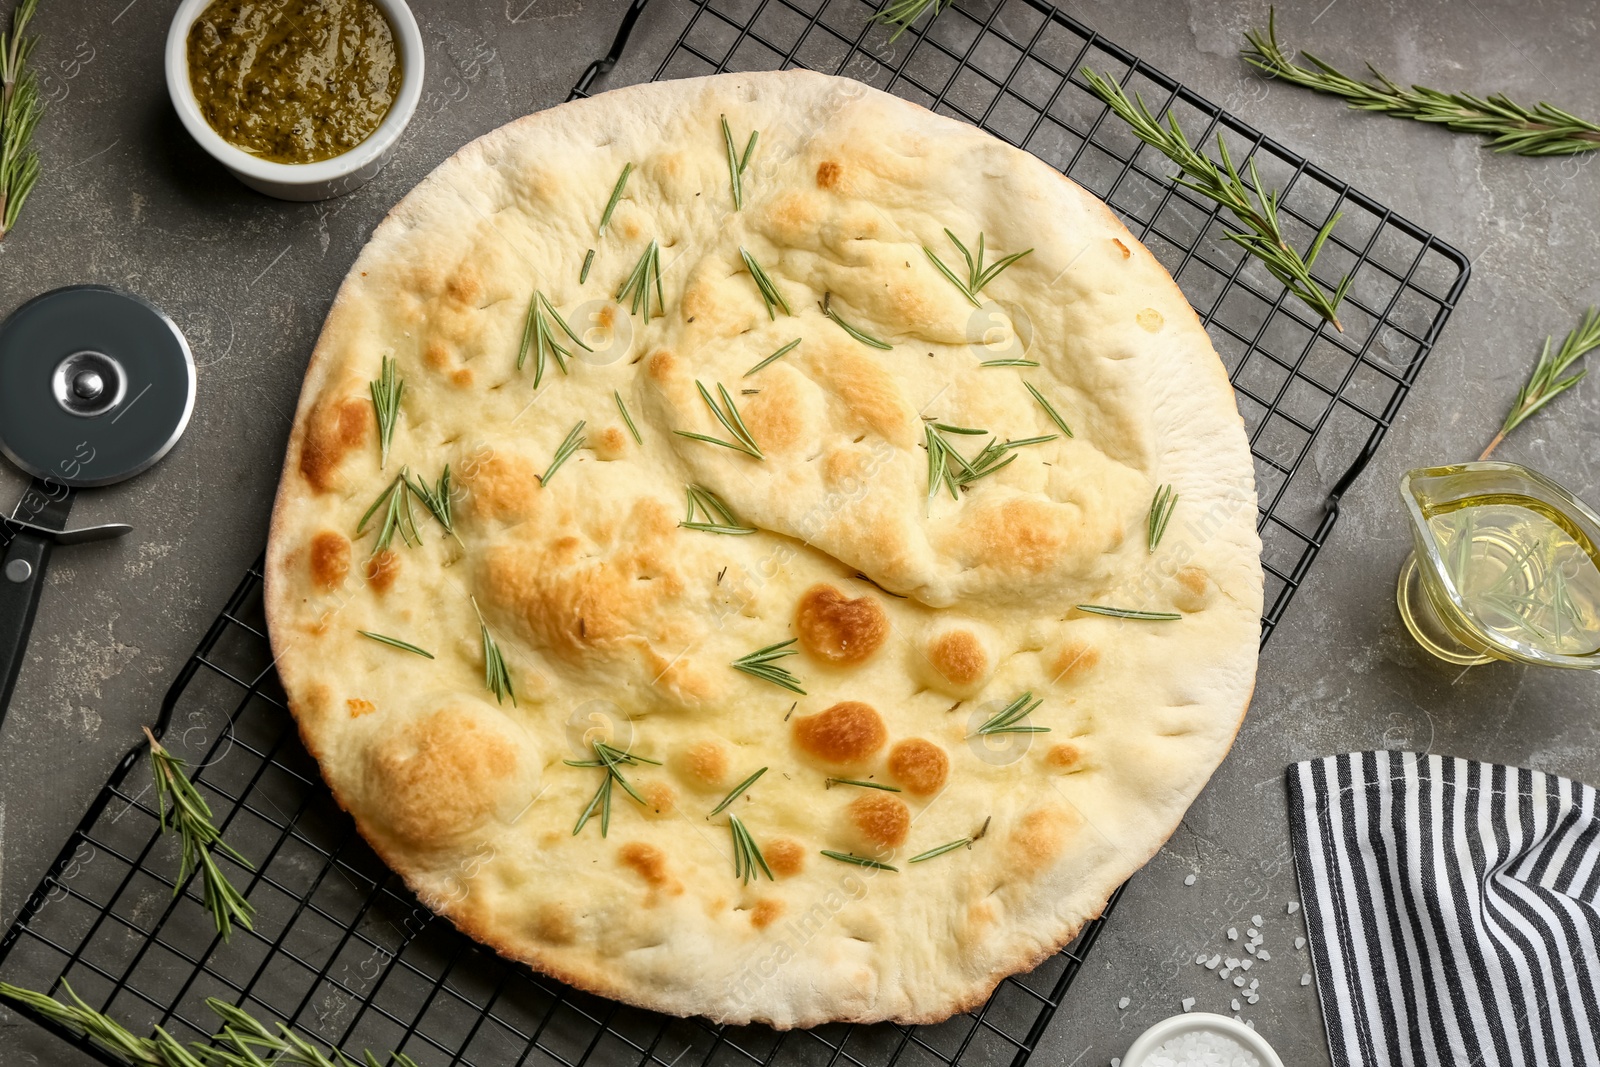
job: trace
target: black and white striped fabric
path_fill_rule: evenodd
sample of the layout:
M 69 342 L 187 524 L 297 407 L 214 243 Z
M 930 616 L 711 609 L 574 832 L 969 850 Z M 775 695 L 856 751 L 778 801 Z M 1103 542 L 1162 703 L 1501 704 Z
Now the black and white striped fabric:
M 1333 756 L 1292 765 L 1287 772 L 1291 829 L 1299 883 L 1332 1058 L 1337 1067 L 1543 1067 L 1600 1065 L 1600 812 L 1594 787 L 1527 769 L 1415 753 L 1379 751 Z

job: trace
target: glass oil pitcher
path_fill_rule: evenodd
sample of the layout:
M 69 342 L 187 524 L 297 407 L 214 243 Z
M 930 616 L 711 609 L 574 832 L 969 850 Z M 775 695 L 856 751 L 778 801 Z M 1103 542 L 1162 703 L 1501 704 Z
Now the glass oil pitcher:
M 1412 470 L 1401 478 L 1401 496 L 1412 524 L 1415 550 L 1400 571 L 1397 599 L 1401 616 L 1415 639 L 1434 656 L 1455 664 L 1472 665 L 1498 660 L 1600 671 L 1600 515 L 1558 485 L 1524 466 L 1490 461 Z

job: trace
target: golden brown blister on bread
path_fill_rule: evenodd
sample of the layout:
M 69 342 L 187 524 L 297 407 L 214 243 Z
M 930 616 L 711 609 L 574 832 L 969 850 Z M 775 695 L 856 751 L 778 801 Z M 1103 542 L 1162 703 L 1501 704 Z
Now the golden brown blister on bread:
M 1103 206 L 1041 163 L 981 134 L 854 83 L 794 71 L 638 86 L 528 117 L 468 145 L 407 197 L 378 229 L 339 292 L 308 370 L 276 507 L 268 563 L 268 612 L 281 674 L 308 749 L 368 840 L 426 902 L 496 949 L 577 986 L 661 1011 L 789 1027 L 840 1019 L 930 1021 L 981 1002 L 998 980 L 1055 952 L 1160 845 L 1228 748 L 1251 689 L 1262 599 L 1251 462 L 1226 376 L 1194 314 L 1156 261 Z M 997 440 L 1056 435 L 959 494 L 927 494 L 926 420 L 991 430 Z M 420 544 L 375 552 L 358 519 L 402 466 L 431 485 L 451 465 L 455 537 L 418 508 Z M 515 360 L 536 289 L 596 348 L 534 377 Z M 622 770 L 643 803 L 615 788 L 609 830 L 571 831 L 606 773 L 584 765 L 598 715 L 613 743 L 655 761 Z M 999 254 L 1033 248 L 990 284 L 977 311 L 922 252 L 960 262 L 944 228 Z M 646 323 L 609 299 L 653 238 L 662 246 L 664 310 Z M 726 385 L 765 459 L 676 435 L 674 430 L 726 436 L 695 386 Z M 385 470 L 366 384 L 394 357 L 407 391 Z M 715 492 L 756 534 L 730 537 L 681 528 L 687 485 Z M 761 129 L 740 212 L 732 212 L 719 115 L 740 135 Z M 789 639 L 799 694 L 733 669 L 733 660 Z M 1043 700 L 1028 720 L 1050 733 L 986 737 L 976 727 L 1024 690 Z M 728 814 L 750 830 L 775 878 L 735 879 Z M 1144 546 L 1144 517 L 1155 486 L 1171 483 L 1181 503 L 1157 552 Z M 479 611 L 505 654 L 516 702 L 485 691 Z M 1081 602 L 1176 610 L 1178 623 L 1136 623 L 1079 614 Z M 768 316 L 738 251 L 742 246 L 769 272 L 794 314 Z M 604 238 L 593 230 L 625 162 L 636 167 Z M 547 483 L 541 480 L 558 445 L 581 419 L 586 441 Z M 824 295 L 835 312 L 893 349 L 865 348 L 821 315 Z M 358 636 L 361 629 L 409 641 L 435 654 L 430 661 Z M 1033 368 L 981 366 L 1028 341 Z M 1023 385 L 1037 386 L 1074 430 L 1067 439 Z M 831 860 L 821 850 L 881 858 L 893 873 Z M 709 811 L 761 767 L 767 772 L 716 818 Z M 967 837 L 973 844 L 913 865 L 910 856 Z M 745 372 L 798 336 L 802 344 L 753 376 Z M 644 442 L 627 433 L 614 398 L 620 395 Z M 589 247 L 598 251 L 586 286 L 576 276 Z

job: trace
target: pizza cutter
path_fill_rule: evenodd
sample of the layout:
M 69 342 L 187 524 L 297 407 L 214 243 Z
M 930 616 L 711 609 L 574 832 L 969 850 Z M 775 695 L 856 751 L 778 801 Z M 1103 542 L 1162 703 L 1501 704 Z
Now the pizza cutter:
M 10 702 L 40 598 L 45 570 L 53 548 L 125 536 L 133 527 L 118 523 L 67 529 L 67 519 L 77 489 L 115 484 L 147 470 L 174 446 L 189 421 L 195 397 L 195 369 L 191 352 L 180 330 L 162 311 L 138 296 L 107 287 L 84 285 L 54 290 L 29 300 L 0 324 L 0 452 L 32 480 L 10 518 L 0 517 L 0 720 Z

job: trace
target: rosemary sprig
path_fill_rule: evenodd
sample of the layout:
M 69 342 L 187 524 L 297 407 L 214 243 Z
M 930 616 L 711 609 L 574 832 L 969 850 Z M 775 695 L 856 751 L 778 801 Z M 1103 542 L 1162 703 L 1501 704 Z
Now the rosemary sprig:
M 735 867 L 735 878 L 741 878 L 744 884 L 748 884 L 753 878 L 759 882 L 758 868 L 771 882 L 776 880 L 756 843 L 743 823 L 736 815 L 730 814 L 729 817 L 734 849 Z
M 872 21 L 894 24 L 898 27 L 888 40 L 891 44 L 897 40 L 925 10 L 932 10 L 934 18 L 954 0 L 892 0 L 886 6 L 872 17 Z
M 853 854 L 839 852 L 832 850 L 822 849 L 821 854 L 831 859 L 864 867 L 899 873 L 898 868 L 891 865 L 864 857 L 860 857 Z
M 730 127 L 725 116 L 720 117 L 730 175 L 730 184 L 735 210 L 741 210 L 743 206 L 743 175 L 748 166 L 758 139 L 759 131 L 752 131 L 742 154 L 738 152 Z
M 898 793 L 902 791 L 900 788 L 884 784 L 861 780 L 856 780 L 830 777 L 825 779 L 825 788 L 830 788 L 836 784 Z
M 702 383 L 696 380 L 696 386 L 705 403 L 733 439 L 729 441 L 707 435 L 681 430 L 673 431 L 678 435 L 742 452 L 757 459 L 764 459 L 763 453 L 742 419 L 731 396 L 721 383 L 717 384 L 718 393 L 725 408 L 721 407 Z
M 531 349 L 535 355 L 535 375 L 534 388 L 538 388 L 547 367 L 547 358 L 554 358 L 562 374 L 568 374 L 567 361 L 573 353 L 557 340 L 558 335 L 549 323 L 551 319 L 572 342 L 585 351 L 593 351 L 569 325 L 541 291 L 536 291 L 530 300 L 515 366 L 521 370 Z
M 620 772 L 623 766 L 645 764 L 661 766 L 659 761 L 618 749 L 597 740 L 592 743 L 597 758 L 590 760 L 563 760 L 568 767 L 605 768 L 606 775 L 594 796 L 581 814 L 572 832 L 575 837 L 598 810 L 601 818 L 601 836 L 606 838 L 609 828 L 613 783 L 620 785 L 629 796 L 642 806 L 648 804 Z
M 1074 437 L 1072 430 L 1057 410 L 1043 395 L 1037 388 L 1030 383 L 1024 382 L 1024 386 L 1046 413 L 1051 420 L 1062 432 L 1068 438 Z
M 1561 393 L 1573 387 L 1587 375 L 1587 369 L 1581 369 L 1565 378 L 1560 376 L 1579 359 L 1600 345 L 1600 309 L 1590 307 L 1577 327 L 1567 335 L 1559 351 L 1553 357 L 1550 350 L 1552 338 L 1548 336 L 1541 354 L 1527 382 L 1521 389 L 1501 428 L 1480 456 L 1479 461 L 1486 459 L 1510 432 Z
M 855 340 L 870 347 L 881 350 L 891 350 L 893 346 L 878 339 L 868 334 L 847 322 L 831 309 L 831 293 L 826 293 L 820 305 L 822 311 L 825 316 L 833 321 Z
M 461 542 L 454 529 L 451 474 L 450 466 L 447 462 L 436 485 L 431 486 L 419 478 L 414 478 L 403 470 L 402 477 L 409 492 L 416 497 L 435 518 L 450 536 Z
M 205 1003 L 223 1025 L 215 1040 L 223 1041 L 224 1047 L 198 1042 L 183 1046 L 160 1026 L 153 1028 L 154 1037 L 138 1037 L 113 1018 L 88 1006 L 64 978 L 60 984 L 72 1003 L 64 1003 L 44 993 L 0 982 L 0 996 L 28 1007 L 58 1025 L 76 1031 L 128 1063 L 144 1067 L 357 1067 L 356 1062 L 331 1046 L 326 1054 L 279 1021 L 277 1035 L 241 1008 L 215 998 L 207 998 Z M 398 1067 L 417 1067 L 415 1061 L 401 1053 L 391 1051 L 389 1062 Z M 364 1051 L 362 1063 L 370 1067 L 379 1067 L 380 1062 L 371 1051 Z M 257 1048 L 274 1054 L 270 1061 L 262 1058 Z
M 661 284 L 659 248 L 658 240 L 652 239 L 629 276 L 623 281 L 614 298 L 620 303 L 632 293 L 630 312 L 638 316 L 642 311 L 645 324 L 649 323 L 651 316 L 650 292 L 653 286 L 657 303 L 657 314 L 664 314 L 664 297 Z
M 789 305 L 768 274 L 743 246 L 739 246 L 739 253 L 747 269 L 754 280 L 769 316 L 769 320 L 775 320 L 775 308 L 782 308 L 786 315 L 794 314 Z
M 373 632 L 358 630 L 359 634 L 372 640 L 431 660 L 436 658 L 433 654 L 419 647 L 399 639 Z
M 806 691 L 801 686 L 798 678 L 785 668 L 777 665 L 776 660 L 798 654 L 798 649 L 792 647 L 797 639 L 792 638 L 786 641 L 765 647 L 732 662 L 735 669 L 800 695 L 805 695 Z
M 991 265 L 985 267 L 985 235 L 980 231 L 975 255 L 947 228 L 943 231 L 965 259 L 968 270 L 967 278 L 963 280 L 930 249 L 923 245 L 924 253 L 935 266 L 966 298 L 975 307 L 982 307 L 978 297 L 984 287 L 1008 267 L 1031 252 L 1032 248 L 1005 257 Z
M 907 862 L 912 863 L 922 862 L 937 857 L 964 847 L 969 847 L 975 842 L 973 837 L 964 837 L 921 853 L 910 858 Z
M 1350 275 L 1343 277 L 1330 296 L 1311 274 L 1311 268 L 1341 214 L 1331 216 L 1312 240 L 1303 258 L 1285 239 L 1278 215 L 1278 193 L 1265 190 L 1252 157 L 1249 164 L 1252 189 L 1246 187 L 1233 163 L 1221 134 L 1216 138 L 1222 167 L 1191 145 L 1174 115 L 1169 114 L 1166 128 L 1153 116 L 1140 95 L 1132 102 L 1117 83 L 1085 66 L 1081 71 L 1091 90 L 1131 127 L 1136 136 L 1165 155 L 1186 174 L 1171 180 L 1227 208 L 1247 229 L 1226 231 L 1224 236 L 1258 259 L 1292 294 L 1342 333 L 1337 311 L 1350 285 Z
M 1011 367 L 1036 368 L 1040 366 L 1040 362 L 1018 357 L 1009 357 L 984 361 L 980 362 L 980 367 L 988 368 Z
M 622 196 L 633 167 L 632 161 L 625 164 L 613 188 L 597 228 L 597 234 L 602 237 Z
M 1269 8 L 1269 24 L 1265 35 L 1257 28 L 1246 32 L 1247 47 L 1240 52 L 1245 61 L 1264 74 L 1349 101 L 1350 108 L 1443 126 L 1449 130 L 1482 136 L 1493 151 L 1528 156 L 1568 155 L 1600 150 L 1600 126 L 1545 102 L 1530 109 L 1497 92 L 1484 99 L 1468 93 L 1448 93 L 1418 85 L 1404 89 L 1368 63 L 1366 67 L 1377 83 L 1352 78 L 1307 51 L 1299 53 L 1312 67 L 1299 65 L 1280 47 L 1275 30 L 1275 11 Z
M 1174 492 L 1171 484 L 1163 484 L 1156 490 L 1150 506 L 1147 521 L 1147 547 L 1150 552 L 1154 552 L 1162 539 L 1176 504 L 1178 497 Z
M 211 809 L 185 772 L 186 761 L 171 753 L 158 742 L 149 728 L 145 727 L 162 834 L 174 828 L 183 840 L 179 872 L 174 881 L 173 896 L 178 895 L 185 881 L 196 869 L 202 874 L 204 903 L 212 915 L 217 932 L 227 941 L 231 935 L 233 921 L 250 930 L 255 909 L 228 880 L 216 863 L 213 851 L 218 850 L 248 870 L 254 871 L 255 867 L 223 839 L 214 823 Z
M 586 437 L 583 432 L 587 420 L 580 420 L 569 432 L 557 449 L 544 474 L 538 476 L 541 486 L 545 486 L 553 475 L 570 456 L 585 445 Z
M 596 250 L 591 248 L 586 251 L 584 260 L 580 270 L 579 281 L 581 285 L 585 283 L 592 267 L 596 254 Z
M 796 338 L 756 364 L 750 370 L 746 371 L 742 377 L 749 377 L 780 359 L 798 346 L 801 342 L 802 338 Z
M 517 701 L 512 680 L 501 650 L 486 623 L 474 597 L 471 602 L 480 623 L 480 636 L 483 656 L 485 663 L 485 689 L 494 693 L 499 705 L 507 696 L 516 707 Z
M 398 377 L 395 360 L 387 354 L 381 358 L 380 378 L 369 382 L 369 388 L 379 430 L 380 444 L 380 469 L 386 468 L 404 391 L 404 381 Z
M 943 485 L 954 499 L 959 499 L 960 493 L 978 480 L 996 472 L 1015 460 L 1014 449 L 1047 442 L 1057 438 L 1054 434 L 1001 442 L 992 438 L 972 460 L 965 459 L 943 434 L 978 435 L 987 431 L 941 423 L 930 423 L 925 426 L 925 447 L 928 453 L 928 493 L 930 500 Z
M 679 527 L 704 532 L 731 535 L 749 535 L 757 532 L 756 528 L 745 525 L 724 501 L 711 491 L 699 486 L 691 485 L 686 489 L 687 503 L 687 513 L 685 519 L 679 523 Z M 704 517 L 696 519 L 697 512 Z
M 642 438 L 618 390 L 614 390 L 614 399 L 618 410 L 636 444 L 643 446 Z
M 414 548 L 421 544 L 411 503 L 412 490 L 407 468 L 403 468 L 383 491 L 363 515 L 357 526 L 357 536 L 365 535 L 369 520 L 382 508 L 384 515 L 374 547 L 374 554 L 385 551 L 390 547 L 395 533 L 399 533 L 404 543 Z
M 717 806 L 708 814 L 707 818 L 711 818 L 722 812 L 740 796 L 744 794 L 752 785 L 764 775 L 769 768 L 762 767 L 733 788 Z
M 37 154 L 31 150 L 32 138 L 44 109 L 38 90 L 35 72 L 27 68 L 27 61 L 38 41 L 38 36 L 28 36 L 25 31 L 36 10 L 38 0 L 20 0 L 12 13 L 12 25 L 10 34 L 0 33 L 0 242 L 14 228 L 24 203 L 36 183 L 40 170 Z
M 1182 618 L 1181 613 L 1126 609 L 1102 605 L 1078 604 L 1076 609 L 1086 613 L 1115 618 L 1148 621 L 1176 621 Z
M 1033 725 L 1021 725 L 1022 721 L 1042 704 L 1042 698 L 1035 698 L 1030 691 L 1025 691 L 983 723 L 969 736 L 1050 732 L 1050 728 Z

